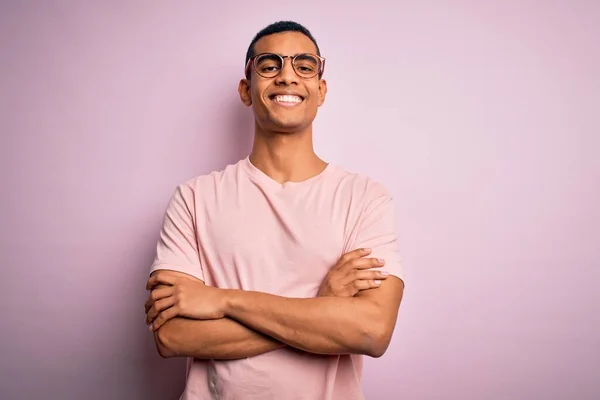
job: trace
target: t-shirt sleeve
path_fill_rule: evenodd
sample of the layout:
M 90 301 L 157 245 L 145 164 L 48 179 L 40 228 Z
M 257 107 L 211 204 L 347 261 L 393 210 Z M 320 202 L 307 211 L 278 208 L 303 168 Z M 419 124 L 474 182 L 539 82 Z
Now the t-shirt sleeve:
M 179 185 L 169 201 L 163 220 L 163 224 L 161 228 L 154 261 L 151 267 L 150 273 L 162 269 L 172 270 L 188 274 L 204 281 L 203 271 L 201 266 L 196 231 L 195 214 L 195 197 L 192 188 L 187 185 Z
M 396 228 L 396 224 L 395 205 L 392 196 L 380 185 L 376 185 L 375 194 L 366 206 L 358 228 L 354 248 L 369 248 L 373 251 L 367 257 L 381 258 L 385 261 L 385 265 L 381 268 L 377 268 L 397 277 L 404 281 L 404 275 L 403 264 L 398 244 L 398 238 Z

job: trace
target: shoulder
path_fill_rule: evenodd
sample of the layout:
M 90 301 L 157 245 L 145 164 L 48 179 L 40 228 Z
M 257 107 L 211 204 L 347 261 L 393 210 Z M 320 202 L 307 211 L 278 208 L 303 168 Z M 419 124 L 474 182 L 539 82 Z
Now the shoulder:
M 365 203 L 369 203 L 373 201 L 386 199 L 391 200 L 392 196 L 384 184 L 378 180 L 366 174 L 357 172 L 350 171 L 340 166 L 334 166 L 335 172 L 333 175 L 338 183 L 348 194 L 354 198 L 361 198 Z
M 218 188 L 235 183 L 239 176 L 242 168 L 242 159 L 234 164 L 230 164 L 219 170 L 214 170 L 208 173 L 194 176 L 176 185 L 175 190 L 175 196 L 183 198 L 187 201 L 196 200 L 201 197 L 215 195 Z

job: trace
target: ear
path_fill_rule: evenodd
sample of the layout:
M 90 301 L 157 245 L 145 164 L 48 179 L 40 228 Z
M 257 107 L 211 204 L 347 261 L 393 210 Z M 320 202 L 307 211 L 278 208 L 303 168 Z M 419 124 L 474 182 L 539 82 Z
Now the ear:
M 250 81 L 247 79 L 243 79 L 239 82 L 238 89 L 238 90 L 242 103 L 247 106 L 251 106 L 252 105 L 252 101 L 250 91 Z
M 320 106 L 324 103 L 327 92 L 327 84 L 326 80 L 322 79 L 319 82 L 318 101 L 318 106 Z

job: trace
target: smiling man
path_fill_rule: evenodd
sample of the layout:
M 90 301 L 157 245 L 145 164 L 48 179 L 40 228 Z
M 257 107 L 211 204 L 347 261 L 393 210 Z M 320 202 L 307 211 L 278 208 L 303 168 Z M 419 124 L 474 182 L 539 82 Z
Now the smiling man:
M 269 399 L 344 400 L 361 399 L 362 356 L 380 357 L 386 351 L 393 333 L 404 288 L 402 267 L 398 250 L 392 197 L 381 184 L 323 161 L 314 151 L 312 124 L 326 97 L 325 61 L 310 31 L 297 23 L 286 21 L 273 24 L 260 31 L 251 43 L 246 57 L 245 76 L 238 85 L 241 102 L 252 108 L 255 119 L 254 142 L 250 156 L 225 169 L 191 179 L 178 186 L 168 206 L 147 288 L 151 291 L 145 306 L 146 320 L 154 335 L 159 353 L 164 357 L 188 357 L 187 383 L 181 399 Z

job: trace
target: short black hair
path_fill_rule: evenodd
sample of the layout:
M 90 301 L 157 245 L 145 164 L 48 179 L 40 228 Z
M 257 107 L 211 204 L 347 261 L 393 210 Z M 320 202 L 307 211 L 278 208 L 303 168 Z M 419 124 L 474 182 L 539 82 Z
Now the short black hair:
M 320 57 L 320 50 L 316 40 L 308 29 L 299 23 L 292 21 L 279 21 L 269 25 L 258 32 L 250 43 L 246 54 L 245 65 L 247 65 L 249 59 L 255 55 L 255 51 L 254 47 L 257 41 L 266 36 L 273 34 L 287 32 L 299 32 L 305 35 L 313 42 L 316 47 L 317 53 Z

